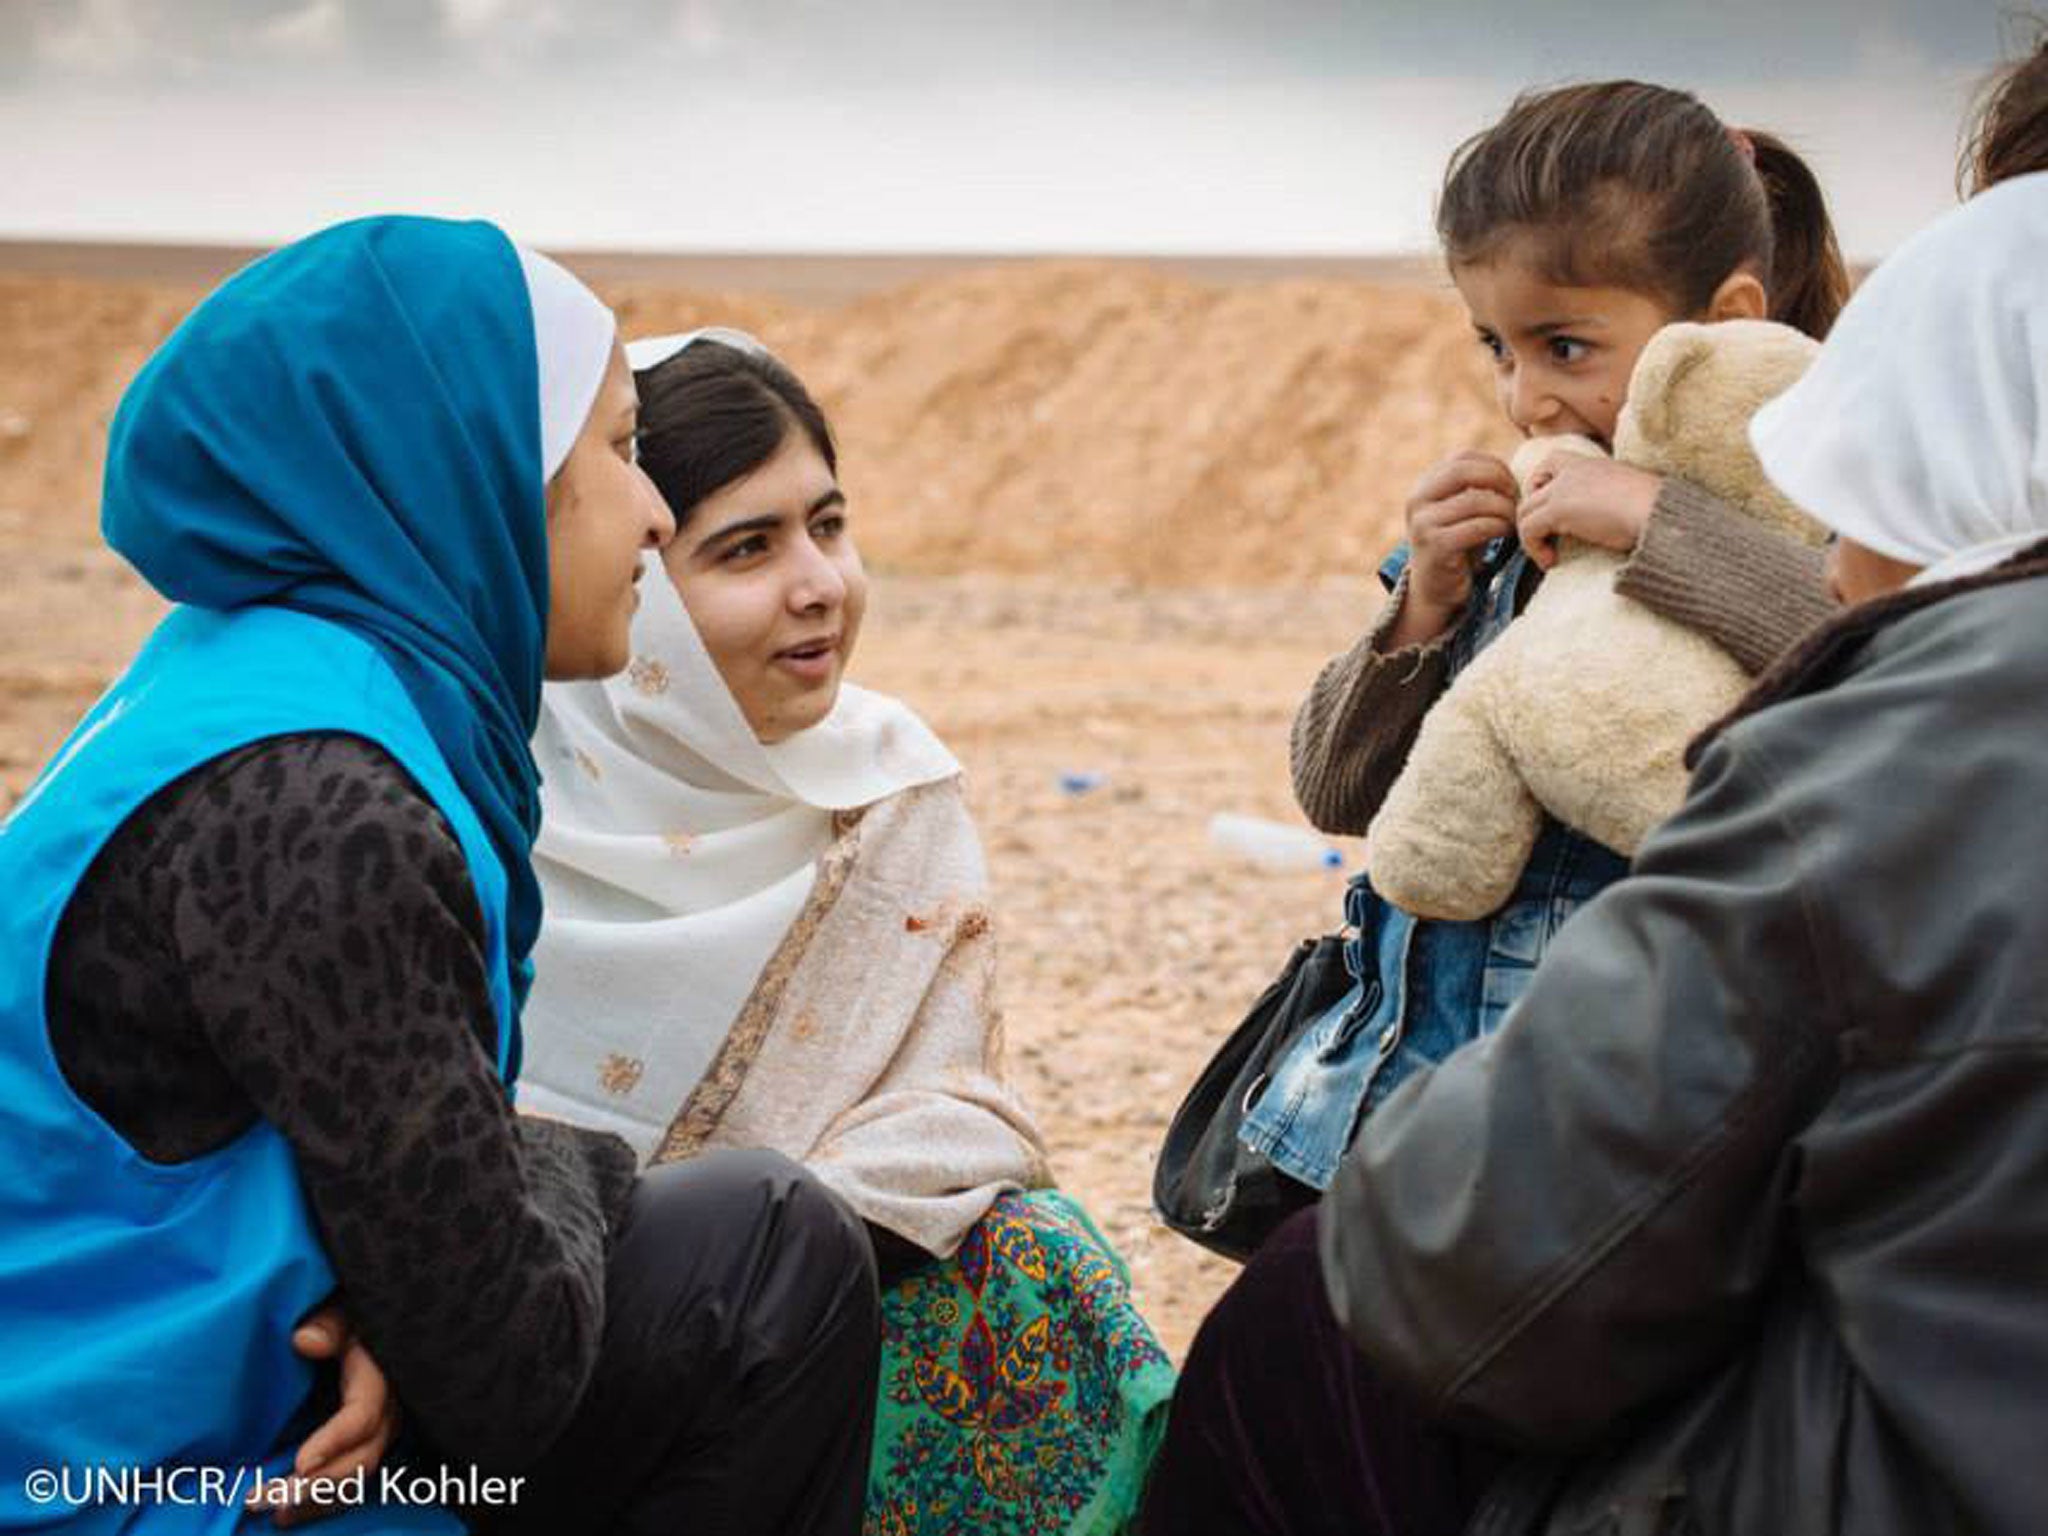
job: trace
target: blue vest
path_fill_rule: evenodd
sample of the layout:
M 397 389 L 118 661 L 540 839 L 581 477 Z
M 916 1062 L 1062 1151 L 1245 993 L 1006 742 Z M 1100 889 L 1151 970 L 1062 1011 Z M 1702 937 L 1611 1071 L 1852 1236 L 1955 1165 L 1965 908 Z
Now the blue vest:
M 335 1287 L 288 1144 L 265 1120 L 213 1152 L 175 1166 L 148 1162 L 75 1095 L 53 1058 L 44 1011 L 44 980 L 59 919 L 92 860 L 124 821 L 159 789 L 210 759 L 267 736 L 335 730 L 374 740 L 413 776 L 460 840 L 485 920 L 501 1074 L 508 1075 L 515 1035 L 503 946 L 505 879 L 491 847 L 397 677 L 367 643 L 331 622 L 263 606 L 229 613 L 179 607 L 77 728 L 1 827 L 0 836 L 0 1220 L 0 1529 L 185 1536 L 234 1530 L 242 1512 L 215 1499 L 173 1500 L 198 1491 L 191 1480 L 128 1507 L 37 1500 L 23 1479 L 36 1469 L 132 1468 L 283 1469 L 319 1416 L 309 1401 L 314 1370 L 291 1350 L 292 1328 Z M 446 1510 L 362 1509 L 320 1524 L 323 1532 L 461 1531 Z
M 1546 946 L 1572 911 L 1627 872 L 1628 860 L 1548 817 L 1510 899 L 1494 915 L 1469 922 L 1425 921 L 1386 903 L 1361 874 L 1346 895 L 1347 965 L 1355 981 L 1348 994 L 1302 1034 L 1275 1065 L 1240 1124 L 1240 1141 L 1301 1182 L 1326 1190 L 1360 1120 L 1411 1074 L 1498 1027 L 1527 986 Z M 1502 543 L 1490 549 L 1486 578 L 1476 581 L 1471 605 L 1448 646 L 1453 676 L 1511 622 L 1528 559 L 1517 544 Z M 1391 589 L 1408 559 L 1405 545 L 1382 566 L 1381 577 Z

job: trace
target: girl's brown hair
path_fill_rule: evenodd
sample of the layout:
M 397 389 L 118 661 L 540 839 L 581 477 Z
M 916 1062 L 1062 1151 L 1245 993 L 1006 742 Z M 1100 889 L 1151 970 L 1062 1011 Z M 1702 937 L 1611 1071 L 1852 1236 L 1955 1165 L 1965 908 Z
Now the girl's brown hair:
M 1770 295 L 1770 316 L 1818 338 L 1826 334 L 1846 299 L 1850 284 L 1818 181 L 1801 158 L 1772 134 L 1730 128 L 1690 93 L 1631 80 L 1555 88 L 1518 97 L 1500 122 L 1463 143 L 1451 157 L 1435 220 L 1448 261 L 1456 265 L 1487 259 L 1511 238 L 1527 239 L 1550 281 L 1573 285 L 1611 285 L 1658 296 L 1679 315 L 1700 315 L 1726 278 L 1748 265 Z
M 2029 54 L 1993 75 L 1974 111 L 1958 175 L 1959 192 L 1967 197 L 2012 177 L 2048 169 L 2048 27 L 2042 27 Z

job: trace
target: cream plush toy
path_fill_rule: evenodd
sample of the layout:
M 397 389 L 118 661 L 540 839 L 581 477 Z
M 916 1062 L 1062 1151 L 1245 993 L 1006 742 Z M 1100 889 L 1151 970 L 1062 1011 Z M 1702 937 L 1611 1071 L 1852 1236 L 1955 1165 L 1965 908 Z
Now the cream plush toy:
M 1739 700 L 1750 681 L 1737 663 L 1713 642 L 1614 591 L 1623 555 L 1568 538 L 1523 613 L 1464 669 L 1426 717 L 1407 763 L 1368 831 L 1367 867 L 1375 889 L 1392 904 L 1427 918 L 1466 920 L 1492 913 L 1510 897 L 1539 834 L 1542 811 L 1626 856 L 1682 802 L 1689 780 L 1681 758 L 1688 740 Z M 1819 344 L 1789 327 L 1762 320 L 1669 325 L 1654 336 L 1638 360 L 1614 437 L 1617 459 L 1657 473 L 1679 476 L 1811 545 L 1822 542 L 1824 530 L 1769 486 L 1748 444 L 1747 421 L 1761 405 L 1788 387 L 1808 366 Z M 1552 451 L 1602 451 L 1584 438 L 1538 438 L 1525 443 L 1511 466 L 1523 485 Z

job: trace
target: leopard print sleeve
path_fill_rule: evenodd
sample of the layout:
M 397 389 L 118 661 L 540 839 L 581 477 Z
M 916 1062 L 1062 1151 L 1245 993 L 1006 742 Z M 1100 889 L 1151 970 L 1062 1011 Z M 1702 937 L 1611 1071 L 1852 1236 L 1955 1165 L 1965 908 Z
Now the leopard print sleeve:
M 350 1316 L 415 1421 L 445 1456 L 499 1471 L 529 1466 L 565 1423 L 584 1389 L 602 1334 L 606 1238 L 629 1200 L 635 1159 L 618 1138 L 515 1116 L 495 1072 L 480 913 L 461 848 L 433 805 L 385 752 L 358 737 L 310 735 L 274 739 L 220 760 L 152 802 L 130 879 L 88 883 L 130 894 L 127 931 L 157 936 L 125 991 L 139 1003 L 175 991 L 173 1010 L 193 1026 L 182 1052 L 208 1056 L 251 1113 L 271 1120 L 291 1144 Z M 208 1095 L 207 1138 L 218 1144 L 224 1096 L 217 1081 Z M 124 1021 L 131 1035 L 159 1027 L 138 1012 Z M 179 1127 L 152 1126 L 159 1153 Z

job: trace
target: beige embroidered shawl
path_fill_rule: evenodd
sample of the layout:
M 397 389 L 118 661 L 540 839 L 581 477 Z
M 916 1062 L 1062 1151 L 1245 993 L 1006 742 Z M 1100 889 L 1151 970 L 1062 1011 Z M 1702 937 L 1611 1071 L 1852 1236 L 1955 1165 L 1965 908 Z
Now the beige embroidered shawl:
M 1003 1075 L 1001 1021 L 994 994 L 995 946 L 983 857 L 956 778 L 901 793 L 860 812 L 842 813 L 811 897 L 770 962 L 702 1080 L 678 1111 L 654 1161 L 670 1161 L 710 1147 L 766 1147 L 803 1161 L 867 1219 L 943 1256 L 950 1252 L 1001 1191 L 1051 1182 L 1037 1128 Z

